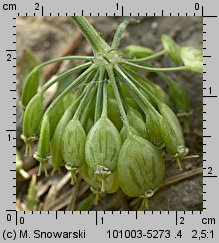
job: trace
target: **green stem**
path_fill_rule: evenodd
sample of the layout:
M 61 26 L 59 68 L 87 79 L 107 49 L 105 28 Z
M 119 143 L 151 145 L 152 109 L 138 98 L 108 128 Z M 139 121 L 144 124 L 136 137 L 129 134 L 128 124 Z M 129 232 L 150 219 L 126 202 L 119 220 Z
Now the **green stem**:
M 151 67 L 147 67 L 132 63 L 127 61 L 122 61 L 124 62 L 120 62 L 122 63 L 130 66 L 136 68 L 141 69 L 146 71 L 155 72 L 169 72 L 184 71 L 188 71 L 189 69 L 189 67 L 185 66 L 174 67 L 166 68 L 161 68 Z
M 128 103 L 127 99 L 122 90 L 121 86 L 119 82 L 117 82 L 117 85 L 118 89 L 122 102 L 124 106 L 125 111 L 128 111 L 129 109 Z
M 126 114 L 119 92 L 116 82 L 112 66 L 108 66 L 107 69 L 107 70 L 109 77 L 110 81 L 111 81 L 114 94 L 117 101 L 117 104 L 121 115 L 123 120 L 124 125 L 126 126 L 129 132 L 131 131 L 130 127 Z
M 86 78 L 87 75 L 96 69 L 96 66 L 94 65 L 92 65 L 71 83 L 62 93 L 60 93 L 50 105 L 46 111 L 46 114 L 48 114 L 60 100 L 70 92 L 72 92 L 70 91 Z
M 154 85 L 154 83 L 150 80 L 142 76 L 136 72 L 131 69 L 130 67 L 126 67 L 125 70 L 126 70 L 134 77 L 138 80 L 143 81 L 141 82 L 145 82 L 149 85 L 153 87 Z
M 142 101 L 138 96 L 133 90 L 127 82 L 127 80 L 126 82 L 123 76 L 122 78 L 122 76 L 118 74 L 118 76 L 121 76 L 119 77 L 118 77 L 121 82 L 122 82 L 124 86 L 132 97 L 133 99 L 136 103 L 142 110 L 146 115 L 148 111 L 148 108 L 147 110 L 143 101 L 142 103 Z
M 122 70 L 133 83 L 149 95 L 154 101 L 155 102 L 158 104 L 159 103 L 161 103 L 161 101 L 153 94 L 145 87 L 133 77 L 125 70 L 123 68 Z M 156 110 L 155 108 L 154 111 Z
M 91 66 L 92 63 L 90 62 L 83 64 L 68 70 L 69 71 L 66 71 L 61 74 L 56 78 L 47 83 L 42 87 L 41 92 L 43 93 L 50 87 L 55 83 L 63 79 L 78 70 L 86 68 L 90 66 Z
M 116 70 L 120 75 L 127 83 L 130 87 L 130 91 L 132 89 L 137 95 L 140 99 L 146 106 L 147 107 L 152 111 L 156 113 L 158 115 L 160 115 L 157 111 L 151 104 L 144 96 L 135 85 L 123 71 L 117 66 L 115 68 Z
M 103 116 L 107 117 L 107 104 L 108 100 L 107 91 L 107 80 L 104 80 L 103 83 L 103 107 L 101 116 Z
M 85 127 L 86 121 L 86 120 L 88 117 L 89 116 L 92 104 L 94 101 L 97 94 L 96 95 L 97 91 L 97 87 L 95 87 L 95 89 L 90 99 L 89 100 L 88 104 L 87 104 L 85 109 L 84 110 L 84 111 L 81 116 L 81 119 L 80 120 L 83 127 Z
M 110 47 L 103 39 L 100 35 L 89 22 L 85 17 L 81 16 L 73 16 L 75 17 L 71 17 L 73 21 L 78 27 L 81 31 L 91 46 L 93 50 L 94 54 L 103 53 L 105 53 L 111 49 Z
M 163 80 L 167 82 L 167 84 L 174 83 L 175 83 L 175 81 L 167 75 L 163 73 L 158 73 L 158 74 Z
M 119 47 L 121 39 L 122 39 L 123 34 L 125 30 L 129 24 L 139 23 L 139 21 L 134 19 L 129 19 L 124 21 L 117 27 L 116 32 L 114 36 L 113 41 L 111 46 L 113 49 L 117 49 Z
M 50 60 L 42 63 L 38 65 L 32 70 L 30 74 L 33 72 L 35 72 L 50 64 L 56 63 L 57 62 L 61 62 L 65 60 L 82 60 L 89 61 L 95 58 L 91 56 L 64 56 L 66 57 L 61 57 Z
M 100 69 L 100 73 L 98 81 L 97 95 L 96 100 L 95 109 L 94 122 L 95 122 L 99 119 L 101 115 L 102 105 L 102 99 L 103 83 L 104 73 L 104 69 L 102 66 Z
M 85 103 L 91 91 L 95 84 L 98 74 L 98 71 L 94 76 L 93 80 L 87 85 L 86 90 L 84 94 L 82 99 L 81 100 L 79 105 L 73 117 L 73 119 L 79 119 L 81 112 L 84 108 L 84 106 L 87 104 Z
M 130 61 L 136 63 L 146 62 L 156 58 L 160 57 L 166 53 L 164 52 L 166 51 L 162 50 L 161 51 L 151 55 L 143 58 L 133 59 L 127 59 L 125 60 Z

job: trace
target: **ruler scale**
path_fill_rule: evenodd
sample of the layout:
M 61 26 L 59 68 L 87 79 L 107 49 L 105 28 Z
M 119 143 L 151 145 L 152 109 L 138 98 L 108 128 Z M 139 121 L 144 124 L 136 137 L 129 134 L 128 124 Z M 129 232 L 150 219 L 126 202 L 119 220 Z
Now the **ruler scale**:
M 18 0 L 8 2 L 2 0 L 0 7 L 2 31 L 0 52 L 1 60 L 1 76 L 2 80 L 1 97 L 2 112 L 1 123 L 1 190 L 1 206 L 0 210 L 1 216 L 1 240 L 22 242 L 27 241 L 35 242 L 39 241 L 45 242 L 58 240 L 62 242 L 80 239 L 84 242 L 94 241 L 98 242 L 104 240 L 108 242 L 118 241 L 125 242 L 129 240 L 133 242 L 141 242 L 149 240 L 159 240 L 163 242 L 178 242 L 189 241 L 218 242 L 218 207 L 219 201 L 217 193 L 218 189 L 218 175 L 217 148 L 219 143 L 218 132 L 218 93 L 219 87 L 217 79 L 218 59 L 218 42 L 217 31 L 219 26 L 217 2 L 197 1 L 187 1 L 177 2 L 173 0 L 161 1 L 108 1 L 103 3 L 99 0 L 95 0 L 91 2 L 81 1 L 77 3 L 65 0 L 60 1 L 34 1 L 30 0 L 26 2 Z M 124 211 L 68 212 L 56 211 L 17 212 L 15 208 L 16 200 L 16 172 L 15 168 L 16 144 L 16 16 L 72 16 L 86 16 L 203 16 L 203 58 L 204 62 L 203 83 L 203 211 L 146 211 L 142 212 Z

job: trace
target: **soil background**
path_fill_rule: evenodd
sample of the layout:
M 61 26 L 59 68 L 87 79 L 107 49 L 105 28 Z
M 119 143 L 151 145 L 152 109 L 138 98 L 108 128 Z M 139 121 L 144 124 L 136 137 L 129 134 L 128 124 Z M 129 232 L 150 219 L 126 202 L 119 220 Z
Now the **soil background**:
M 30 49 L 39 62 L 45 61 L 59 56 L 67 49 L 78 32 L 70 18 L 66 17 L 17 17 L 17 73 L 18 73 L 25 49 Z M 142 21 L 138 24 L 130 25 L 127 29 L 121 42 L 121 49 L 129 44 L 136 44 L 148 47 L 157 51 L 162 48 L 160 38 L 162 33 L 172 36 L 177 43 L 181 45 L 188 45 L 202 49 L 202 17 L 135 17 Z M 184 85 L 189 94 L 193 110 L 193 114 L 191 120 L 191 133 L 185 134 L 186 144 L 190 151 L 188 155 L 196 155 L 199 157 L 187 159 L 182 162 L 184 169 L 183 173 L 190 172 L 197 168 L 202 168 L 202 109 L 203 105 L 202 96 L 202 76 L 191 72 L 183 72 L 175 74 L 175 79 Z M 202 210 L 203 204 L 202 173 L 176 183 L 170 184 L 157 192 L 150 201 L 149 210 Z M 39 207 L 38 210 L 62 210 L 77 209 L 83 201 L 91 192 L 85 182 L 81 181 L 80 185 L 70 186 L 70 183 L 65 184 L 56 194 L 55 199 L 58 203 L 62 197 L 68 202 L 55 207 L 50 207 L 46 208 L 44 204 L 53 185 L 62 179 L 67 171 L 63 170 L 60 174 L 56 174 L 50 177 L 46 178 L 42 176 L 37 178 L 36 187 L 36 195 Z M 139 205 L 139 200 L 126 197 L 120 190 L 119 192 L 111 195 L 101 195 L 101 199 L 98 205 L 91 204 L 89 210 L 136 210 Z M 110 43 L 116 28 L 126 17 L 89 17 L 90 20 L 108 43 Z M 24 145 L 20 138 L 21 132 L 21 123 L 22 111 L 17 105 L 17 148 L 21 153 L 21 157 L 24 162 L 24 168 L 33 176 L 37 163 L 31 158 L 24 158 Z M 28 210 L 25 205 L 27 198 L 28 187 L 30 180 L 21 180 L 18 175 L 17 186 L 17 210 Z M 91 55 L 91 50 L 85 39 L 81 39 L 72 54 Z M 167 178 L 181 174 L 176 168 L 174 162 L 167 162 L 166 167 L 166 176 Z M 19 79 L 19 75 L 17 75 L 17 102 L 19 99 L 23 84 L 23 80 Z M 164 66 L 173 65 L 168 58 L 162 58 L 159 62 Z M 72 207 L 68 206 L 73 203 Z

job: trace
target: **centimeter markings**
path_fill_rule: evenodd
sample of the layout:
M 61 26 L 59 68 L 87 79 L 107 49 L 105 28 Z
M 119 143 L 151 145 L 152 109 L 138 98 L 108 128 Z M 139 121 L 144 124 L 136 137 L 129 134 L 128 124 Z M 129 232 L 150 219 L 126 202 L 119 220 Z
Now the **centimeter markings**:
M 204 15 L 204 7 L 199 5 L 199 3 L 195 3 L 195 8 L 196 12 L 191 14 L 185 13 L 180 13 L 175 14 L 169 13 L 165 13 L 163 9 L 159 14 L 154 12 L 151 16 L 203 16 L 203 49 L 205 52 L 208 48 L 204 45 L 207 41 L 206 35 L 207 33 L 207 23 L 204 22 L 205 18 L 217 18 L 217 15 Z M 16 75 L 16 17 L 13 17 L 12 34 L 15 37 L 11 45 L 15 47 L 14 48 L 6 50 L 7 62 L 14 62 L 15 64 L 12 65 L 13 71 L 13 81 Z M 14 128 L 6 130 L 8 137 L 9 142 L 16 142 L 16 80 L 11 83 L 14 84 L 14 87 L 10 89 L 11 94 L 14 101 L 13 110 L 14 108 L 12 126 Z M 205 187 L 207 184 L 206 179 L 212 178 L 216 178 L 218 176 L 213 174 L 213 168 L 209 166 L 210 167 L 203 167 L 203 210 L 207 209 L 204 207 L 206 200 L 205 196 L 206 194 Z M 40 3 L 35 3 L 33 15 L 26 12 L 25 14 L 16 13 L 17 16 L 45 16 L 45 8 L 44 6 L 39 4 Z M 116 7 L 116 12 L 110 15 L 106 12 L 105 16 L 143 16 L 143 14 L 137 13 L 124 13 L 124 6 L 120 6 L 117 2 Z M 83 10 L 79 13 L 75 13 L 71 14 L 67 13 L 61 14 L 58 11 L 57 15 L 50 13 L 46 14 L 48 16 L 73 16 L 77 15 L 96 16 L 100 16 L 100 12 L 94 13 L 87 13 Z M 203 108 L 206 107 L 208 98 L 217 98 L 217 95 L 212 95 L 212 87 L 203 87 L 204 92 L 203 95 Z M 24 224 L 24 217 L 20 216 L 15 209 L 9 209 L 7 215 L 7 221 L 11 221 L 11 214 L 9 213 L 15 212 L 15 221 L 16 225 L 20 224 Z M 14 168 L 16 163 L 13 159 L 12 163 L 13 167 L 9 170 L 14 174 L 12 178 L 14 181 L 13 188 L 17 189 L 16 188 L 16 171 Z M 96 225 L 103 223 L 103 217 L 98 217 L 98 212 L 89 212 L 88 210 L 87 214 L 95 214 L 95 221 Z M 207 145 L 207 141 L 204 140 L 211 138 L 211 135 L 203 135 L 203 147 Z M 138 212 L 126 212 L 118 211 L 121 216 L 123 213 L 134 214 L 135 219 L 138 219 Z M 179 212 L 175 211 L 175 224 L 177 225 L 180 223 L 179 218 Z M 205 60 L 212 57 L 209 55 L 203 55 L 204 67 L 208 66 Z M 206 115 L 207 111 L 203 109 L 203 125 L 207 120 Z M 12 156 L 15 157 L 16 155 L 16 144 L 12 144 L 13 151 Z M 69 212 L 59 212 L 55 212 L 55 219 L 58 219 L 58 214 L 65 214 Z M 203 73 L 203 84 L 207 81 L 206 77 L 205 79 L 206 69 Z M 16 204 L 16 193 L 13 192 L 14 200 L 11 204 Z M 40 212 L 36 212 L 31 211 L 32 214 L 42 214 L 41 210 Z M 206 151 L 203 149 L 203 155 L 205 158 Z M 206 160 L 204 157 L 203 161 L 205 165 Z M 155 213 L 161 214 L 162 210 Z M 207 130 L 205 126 L 203 126 L 203 130 Z M 105 216 L 105 210 L 101 213 Z M 155 212 L 151 210 L 151 214 L 154 214 Z M 202 12 L 197 14 L 197 10 Z M 145 16 L 149 16 L 146 11 Z M 43 212 L 49 214 L 53 212 Z M 73 211 L 68 213 L 74 214 Z M 79 211 L 79 215 L 83 212 Z M 167 211 L 167 215 L 171 212 Z M 184 214 L 187 212 L 183 211 L 182 213 Z M 23 215 L 27 214 L 23 211 Z M 105 15 L 102 12 L 101 16 Z M 192 215 L 195 212 L 191 211 Z M 181 220 L 184 217 L 180 217 Z M 113 210 L 111 213 L 114 214 Z M 201 215 L 202 211 L 199 212 Z M 144 210 L 144 214 L 146 213 Z
M 207 199 L 207 188 L 206 190 L 207 184 L 207 179 L 218 178 L 216 177 L 218 176 L 213 174 L 213 167 L 211 166 L 206 165 L 207 160 L 205 157 L 207 151 L 205 150 L 208 142 L 205 140 L 211 138 L 211 135 L 205 135 L 205 132 L 207 128 L 205 124 L 206 124 L 207 120 L 207 110 L 205 109 L 207 105 L 207 99 L 212 98 L 217 98 L 217 95 L 213 95 L 212 92 L 212 87 L 204 84 L 207 82 L 206 73 L 207 59 L 211 58 L 213 56 L 203 54 L 203 64 L 204 68 L 203 75 L 203 133 L 204 131 L 203 140 L 203 189 L 203 210 L 205 210 L 208 208 L 205 206 Z M 205 53 L 207 49 L 206 43 L 207 41 L 207 22 L 205 22 L 205 18 L 211 17 L 209 16 L 205 16 L 204 13 L 204 7 L 202 6 L 203 26 L 203 53 Z M 218 17 L 216 16 L 210 16 L 213 17 Z
M 13 101 L 12 106 L 13 111 L 12 114 L 12 130 L 11 128 L 6 130 L 8 137 L 8 141 L 13 144 L 12 145 L 12 155 L 14 159 L 12 159 L 12 164 L 10 167 L 10 172 L 13 173 L 11 179 L 12 177 L 12 185 L 13 193 L 12 195 L 14 199 L 11 203 L 15 206 L 16 204 L 16 171 L 15 167 L 16 163 L 16 117 L 16 16 L 12 18 L 13 23 L 11 27 L 12 27 L 12 33 L 13 37 L 12 44 L 13 48 L 7 49 L 6 50 L 6 58 L 7 62 L 12 63 L 12 80 L 13 80 L 9 90 L 11 94 L 11 97 Z

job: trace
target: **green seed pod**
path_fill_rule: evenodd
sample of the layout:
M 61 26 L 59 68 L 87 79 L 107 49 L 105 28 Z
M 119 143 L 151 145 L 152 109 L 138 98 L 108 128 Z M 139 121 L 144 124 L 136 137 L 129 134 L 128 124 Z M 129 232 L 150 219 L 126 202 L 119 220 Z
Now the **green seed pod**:
M 69 121 L 64 131 L 62 138 L 62 142 L 61 146 L 62 152 L 62 156 L 64 160 L 66 163 L 66 169 L 71 171 L 73 172 L 72 179 L 76 176 L 74 176 L 75 172 L 78 168 L 82 166 L 85 161 L 85 150 L 86 134 L 79 120 L 75 119 L 71 119 L 73 120 Z M 75 182 L 74 180 L 71 182 Z
M 97 92 L 95 91 L 97 90 L 91 90 L 91 95 L 88 96 L 87 101 L 84 101 L 87 103 L 86 106 L 82 112 L 80 119 L 82 126 L 83 126 L 86 133 L 87 134 L 90 130 L 94 123 L 95 106 L 96 104 L 95 100 Z M 88 100 L 88 104 L 87 102 Z
M 25 155 L 31 155 L 32 153 L 32 143 L 38 139 L 40 124 L 43 114 L 43 96 L 41 93 L 37 93 L 31 100 L 28 104 L 24 113 L 23 126 L 23 133 L 21 136 L 21 138 L 25 141 L 26 145 L 26 150 Z
M 117 103 L 115 99 L 110 98 L 108 101 L 108 116 L 109 118 L 114 124 L 118 130 L 119 131 L 120 131 L 123 125 Z
M 128 105 L 133 108 L 133 109 L 138 111 L 138 113 L 139 111 L 142 116 L 143 114 L 143 113 L 141 109 L 133 98 L 129 97 L 127 98 L 126 98 Z
M 182 168 L 181 167 L 179 159 L 185 156 L 186 153 L 188 152 L 186 146 L 185 148 L 185 143 L 181 127 L 177 118 L 173 111 L 166 105 L 161 103 L 160 105 L 159 103 L 159 110 L 162 116 L 160 120 L 160 127 L 161 135 L 163 139 L 165 145 L 169 153 L 173 155 L 176 159 L 176 160 L 178 166 L 180 170 Z
M 24 85 L 21 98 L 21 102 L 20 103 L 23 108 L 27 108 L 26 107 L 30 101 L 37 92 L 40 80 L 39 75 L 39 71 L 35 71 L 33 72 L 32 72 L 28 75 Z
M 169 98 L 165 92 L 160 86 L 155 84 L 154 87 L 156 97 L 163 103 L 164 103 L 169 106 L 170 104 Z
M 53 167 L 53 173 L 56 171 L 60 171 L 60 167 L 64 164 L 62 154 L 62 137 L 65 129 L 68 123 L 72 118 L 73 114 L 73 110 L 71 109 L 75 106 L 73 105 L 71 105 L 65 112 L 59 121 L 56 127 L 53 135 L 51 141 L 51 163 Z
M 73 99 L 71 103 L 70 102 L 71 96 L 67 95 L 62 99 L 59 100 L 54 107 L 48 114 L 48 115 L 50 119 L 50 128 L 51 138 L 53 135 L 57 125 L 64 113 L 66 109 L 66 107 L 70 105 L 73 101 Z
M 157 117 L 154 113 L 149 111 L 146 116 L 146 137 L 149 141 L 160 149 L 162 148 L 164 143 L 161 135 L 160 126 L 159 117 Z
M 131 197 L 136 197 L 140 196 L 147 197 L 149 192 L 152 194 L 160 184 L 164 176 L 165 171 L 165 167 L 164 162 L 157 148 L 148 141 L 138 136 L 134 135 L 135 136 L 129 136 L 122 146 L 119 156 L 118 160 L 117 169 L 120 187 L 125 194 Z
M 40 162 L 40 165 L 38 175 L 40 175 L 42 166 L 44 166 L 44 171 L 46 176 L 48 175 L 46 167 L 46 163 L 49 159 L 50 158 L 49 154 L 50 148 L 50 124 L 49 119 L 47 115 L 46 114 L 43 118 L 41 127 L 40 131 L 40 135 L 39 139 L 38 148 L 37 152 L 34 154 L 34 158 Z
M 191 71 L 197 72 L 199 73 L 203 73 L 203 51 L 201 50 L 190 47 L 181 47 L 180 50 L 180 55 L 182 59 L 184 64 L 189 67 Z
M 108 174 L 116 169 L 116 165 L 121 145 L 121 138 L 118 131 L 113 123 L 106 117 L 102 116 L 93 126 L 88 134 L 85 148 L 86 162 L 92 169 L 97 171 L 100 175 Z M 103 169 L 102 173 L 98 170 L 101 168 Z
M 145 123 L 142 116 L 141 115 L 138 111 L 131 108 L 130 108 L 127 114 L 127 118 L 130 125 L 130 126 L 134 128 L 134 130 L 135 130 L 142 136 L 140 137 L 145 137 L 146 135 L 146 130 Z
M 181 60 L 179 52 L 179 47 L 171 37 L 167 35 L 163 34 L 161 37 L 162 42 L 163 46 L 164 49 L 169 58 L 177 64 L 179 64 Z
M 169 94 L 171 98 L 173 104 L 176 111 L 176 114 L 180 121 L 182 121 L 184 125 L 185 131 L 189 132 L 189 119 L 192 113 L 191 108 L 190 101 L 187 93 L 183 86 L 171 79 L 169 79 Z
M 96 193 L 104 192 L 108 193 L 112 193 L 116 192 L 119 188 L 119 184 L 118 179 L 117 172 L 116 170 L 113 172 L 108 176 L 104 178 L 104 180 L 97 175 L 96 175 L 95 171 L 90 168 L 85 164 L 83 166 L 79 168 L 79 172 L 82 178 L 91 186 L 91 190 Z
M 128 46 L 124 48 L 124 53 L 130 58 L 143 58 L 151 55 L 155 53 L 151 50 L 151 49 L 137 45 L 128 45 Z
M 72 104 L 76 97 L 76 94 L 74 94 L 70 93 L 66 95 L 63 99 L 63 107 L 64 111 Z

